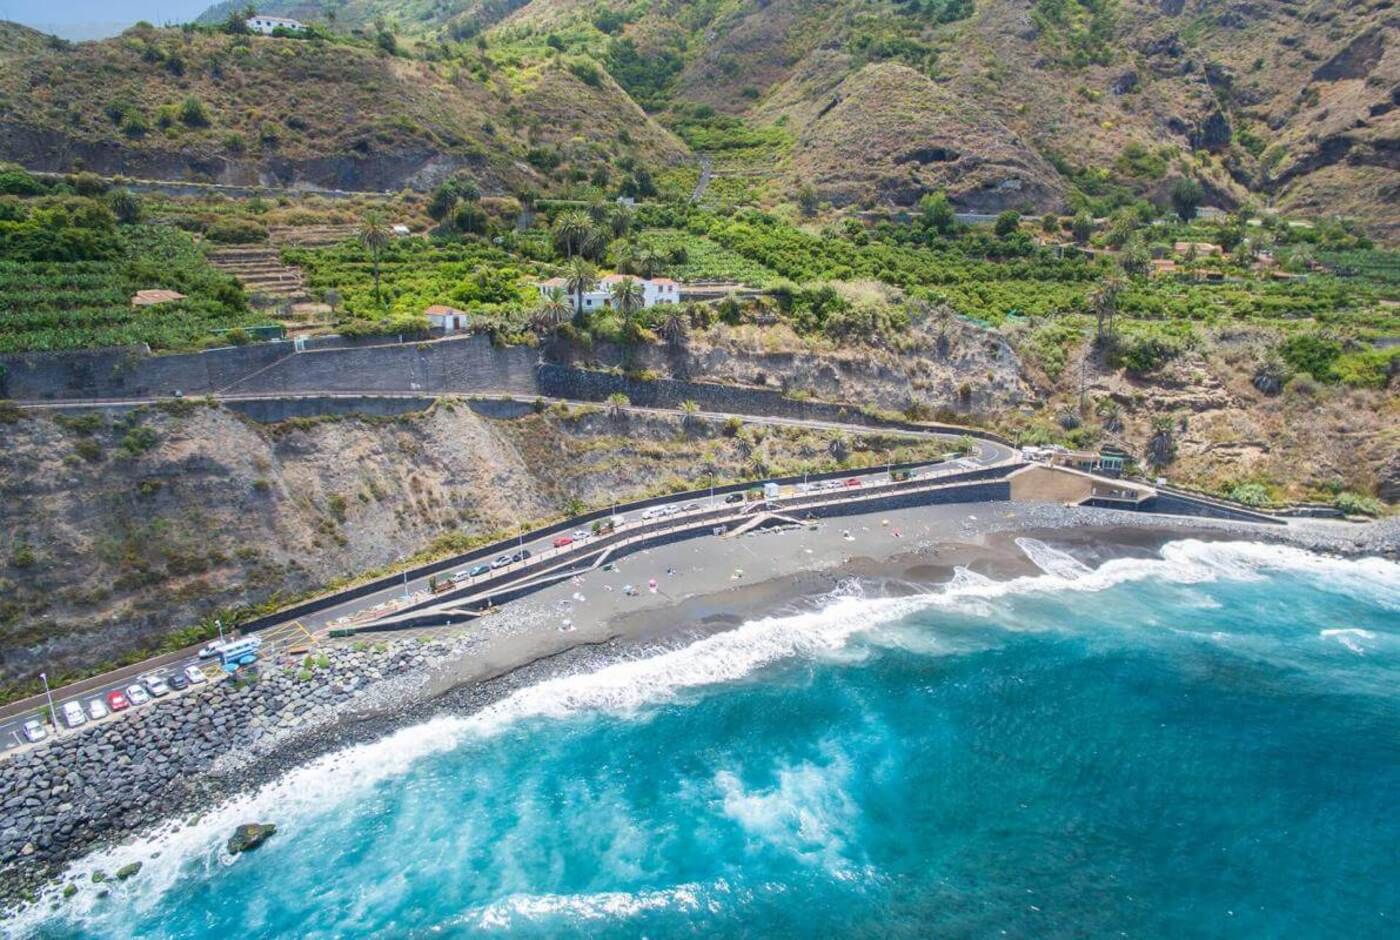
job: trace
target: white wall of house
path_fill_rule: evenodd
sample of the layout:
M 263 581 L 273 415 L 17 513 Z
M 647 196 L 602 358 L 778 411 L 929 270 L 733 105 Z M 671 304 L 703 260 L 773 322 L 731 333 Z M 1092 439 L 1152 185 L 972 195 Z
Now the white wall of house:
M 427 318 L 431 329 L 442 330 L 445 334 L 467 329 L 467 316 L 463 314 L 428 314 Z
M 306 29 L 305 24 L 292 19 L 266 16 L 254 16 L 245 21 L 248 28 L 253 31 L 264 34 L 271 34 L 275 29 L 280 28 L 295 30 Z
M 660 282 L 639 278 L 634 278 L 642 288 L 643 296 L 643 306 L 648 308 L 660 304 L 678 304 L 680 300 L 680 286 L 673 282 Z M 583 310 L 587 311 L 608 308 L 611 304 L 610 285 L 606 286 L 601 285 L 595 290 L 583 293 Z M 550 291 L 559 286 L 542 283 L 537 286 L 541 298 L 548 297 Z M 573 305 L 577 299 L 565 289 L 559 288 L 564 291 L 568 302 Z

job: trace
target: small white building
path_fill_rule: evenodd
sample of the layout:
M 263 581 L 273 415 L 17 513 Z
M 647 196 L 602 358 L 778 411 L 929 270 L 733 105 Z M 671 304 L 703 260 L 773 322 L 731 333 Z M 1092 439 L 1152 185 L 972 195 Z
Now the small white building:
M 431 305 L 424 311 L 431 329 L 440 330 L 445 333 L 452 333 L 468 329 L 469 315 L 465 312 L 443 305 Z
M 280 28 L 292 31 L 299 31 L 307 29 L 306 25 L 295 19 L 257 14 L 245 20 L 245 24 L 250 31 L 268 35 L 272 34 L 276 29 Z
M 597 287 L 583 295 L 582 311 L 611 308 L 611 289 L 617 282 L 627 279 L 635 280 L 642 289 L 644 307 L 649 308 L 659 304 L 678 304 L 680 300 L 680 284 L 669 278 L 644 278 L 619 274 L 609 274 L 599 279 Z M 546 297 L 551 290 L 557 289 L 565 293 L 571 306 L 578 300 L 568 292 L 566 278 L 556 277 L 540 282 L 537 286 L 541 297 Z

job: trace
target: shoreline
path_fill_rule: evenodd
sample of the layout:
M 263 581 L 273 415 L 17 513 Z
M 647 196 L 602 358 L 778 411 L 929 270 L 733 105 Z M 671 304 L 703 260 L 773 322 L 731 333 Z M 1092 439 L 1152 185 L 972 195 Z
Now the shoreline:
M 1400 547 L 1400 521 L 1388 520 L 1361 528 L 1323 523 L 1279 527 L 1042 504 L 968 503 L 920 507 L 827 520 L 814 528 L 800 527 L 727 539 L 707 538 L 647 549 L 619 560 L 614 571 L 596 570 L 516 602 L 487 617 L 449 628 L 430 628 L 336 644 L 308 682 L 270 663 L 257 686 L 231 689 L 228 683 L 168 701 L 91 734 L 66 734 L 18 766 L 27 773 L 0 782 L 0 807 L 37 798 L 43 828 L 73 827 L 73 838 L 39 847 L 32 837 L 0 868 L 0 906 L 10 910 L 39 896 L 44 885 L 59 885 L 69 864 L 118 843 L 158 832 L 240 795 L 253 793 L 295 768 L 332 753 L 442 715 L 467 716 L 541 680 L 596 669 L 622 659 L 656 654 L 763 617 L 810 609 L 844 584 L 857 584 L 874 593 L 894 595 L 934 590 L 962 566 L 997 581 L 1043 573 L 1013 541 L 1021 537 L 1044 540 L 1096 567 L 1110 558 L 1153 556 L 1167 542 L 1183 539 L 1282 543 L 1329 554 L 1395 556 Z M 203 736 L 205 743 L 173 773 L 141 780 L 142 809 L 99 798 L 79 807 L 79 785 L 57 772 L 80 755 L 106 761 L 124 750 L 111 739 L 126 738 L 124 770 L 156 764 L 177 769 L 176 761 L 160 761 L 141 732 L 151 732 L 155 741 L 170 725 Z M 230 714 L 247 716 L 247 726 L 226 730 Z M 91 821 L 81 829 L 65 819 L 66 814 Z M 14 843 L 10 816 L 0 830 Z M 93 793 L 93 781 L 81 780 L 83 796 Z M 285 693 L 292 704 L 271 709 Z

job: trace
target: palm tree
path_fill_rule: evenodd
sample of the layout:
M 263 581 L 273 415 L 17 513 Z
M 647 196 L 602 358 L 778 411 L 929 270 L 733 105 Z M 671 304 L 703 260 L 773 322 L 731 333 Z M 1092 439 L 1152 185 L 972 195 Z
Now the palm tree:
M 596 287 L 598 283 L 598 273 L 595 265 L 583 258 L 573 258 L 569 264 L 565 278 L 567 291 L 575 300 L 575 315 L 580 316 L 583 311 L 583 295 Z
M 631 277 L 623 277 L 613 283 L 610 292 L 612 305 L 622 316 L 625 321 L 630 322 L 635 314 L 644 306 L 644 293 L 638 281 Z
M 1124 286 L 1121 278 L 1111 277 L 1104 280 L 1089 293 L 1087 300 L 1096 318 L 1096 343 L 1102 344 L 1105 338 L 1105 324 L 1107 324 L 1107 334 L 1111 335 L 1113 331 L 1113 319 L 1116 313 L 1118 297 Z
M 358 231 L 358 240 L 371 254 L 374 285 L 375 304 L 381 304 L 380 285 L 380 253 L 390 242 L 390 232 L 378 212 L 370 211 L 364 218 Z
M 677 311 L 673 311 L 667 317 L 662 326 L 661 331 L 663 336 L 669 345 L 675 348 L 681 348 L 686 342 L 688 331 L 688 324 L 685 318 Z
M 638 273 L 645 278 L 649 279 L 657 276 L 663 266 L 665 260 L 656 250 L 643 248 L 639 251 L 635 258 Z
M 537 333 L 555 334 L 561 325 L 568 320 L 571 309 L 563 290 L 559 288 L 551 288 L 544 296 L 533 317 L 533 325 Z
M 700 408 L 697 402 L 692 399 L 687 399 L 681 403 L 680 408 L 682 415 L 682 426 L 688 429 L 699 414 Z
M 591 202 L 586 210 L 589 217 L 593 223 L 601 226 L 609 220 L 612 208 L 610 204 L 604 199 L 599 198 Z
M 584 246 L 594 238 L 594 226 L 586 214 L 575 210 L 561 214 L 555 221 L 553 227 L 553 235 L 556 246 L 563 250 L 569 259 L 582 252 Z
M 611 215 L 610 224 L 614 237 L 626 237 L 632 229 L 635 219 L 635 214 L 631 208 L 626 205 L 617 205 Z

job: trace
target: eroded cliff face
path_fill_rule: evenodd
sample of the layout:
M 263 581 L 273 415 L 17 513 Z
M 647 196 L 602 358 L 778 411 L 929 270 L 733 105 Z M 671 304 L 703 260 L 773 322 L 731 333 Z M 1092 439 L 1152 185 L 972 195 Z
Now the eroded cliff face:
M 427 411 L 395 418 L 302 419 L 261 426 L 222 408 L 184 402 L 162 409 L 27 416 L 0 427 L 6 445 L 0 449 L 0 688 L 16 689 L 43 668 L 55 679 L 149 652 L 218 611 L 284 600 L 423 551 L 444 553 L 513 528 L 644 493 L 698 486 L 711 469 L 720 479 L 845 460 L 874 463 L 933 455 L 942 445 L 899 451 L 908 442 L 878 434 L 847 435 L 763 427 L 738 429 L 700 420 L 575 408 L 486 419 L 462 402 L 440 401 Z

